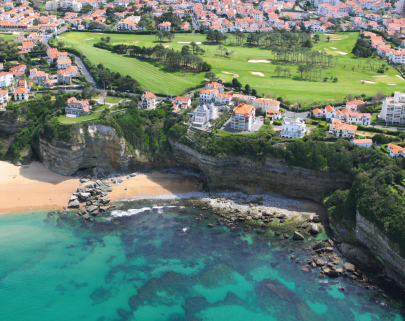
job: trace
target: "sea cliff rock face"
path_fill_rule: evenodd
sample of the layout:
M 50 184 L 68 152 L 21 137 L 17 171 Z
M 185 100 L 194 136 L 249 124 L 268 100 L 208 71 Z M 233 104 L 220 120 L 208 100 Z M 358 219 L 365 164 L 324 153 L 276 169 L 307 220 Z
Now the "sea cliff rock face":
M 42 160 L 45 166 L 57 173 L 64 175 L 73 175 L 78 169 L 85 168 L 99 167 L 112 172 L 126 170 L 130 167 L 134 157 L 131 155 L 125 157 L 125 141 L 120 139 L 116 134 L 113 129 L 107 126 L 98 125 L 88 126 L 89 135 L 83 138 L 81 142 L 71 144 L 58 141 L 52 144 L 40 139 L 40 149 Z
M 173 151 L 173 157 L 179 164 L 200 169 L 206 174 L 211 191 L 217 188 L 226 189 L 233 189 L 242 190 L 246 192 L 274 192 L 294 197 L 304 197 L 319 200 L 337 189 L 344 189 L 350 187 L 351 181 L 349 176 L 342 174 L 335 174 L 288 166 L 284 160 L 266 158 L 263 162 L 254 161 L 241 157 L 212 157 L 200 154 L 189 147 L 171 140 L 170 141 Z
M 397 245 L 393 243 L 381 232 L 379 228 L 365 218 L 357 211 L 356 218 L 356 237 L 361 242 L 376 256 L 384 262 L 385 266 L 385 272 L 386 276 L 394 280 L 403 288 L 405 288 L 405 259 L 399 255 L 399 249 Z

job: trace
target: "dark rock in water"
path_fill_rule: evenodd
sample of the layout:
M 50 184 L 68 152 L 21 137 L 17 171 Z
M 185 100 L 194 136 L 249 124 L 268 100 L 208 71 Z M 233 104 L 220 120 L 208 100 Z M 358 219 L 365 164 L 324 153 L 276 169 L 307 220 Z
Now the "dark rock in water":
M 302 267 L 301 268 L 302 271 L 311 272 L 312 270 L 310 266 L 308 265 L 306 265 Z
M 120 317 L 124 320 L 128 320 L 133 317 L 133 313 L 130 312 L 123 309 L 118 309 L 117 312 Z
M 80 204 L 78 200 L 76 199 L 73 200 L 68 203 L 68 208 L 79 208 L 80 206 Z
M 98 210 L 98 207 L 96 206 L 91 206 L 87 208 L 87 210 L 90 214 L 91 213 L 95 211 Z
M 304 236 L 300 233 L 297 231 L 295 231 L 293 236 L 293 240 L 304 240 Z
M 285 233 L 287 234 L 283 234 L 283 238 L 286 239 L 290 238 L 289 237 L 289 234 Z
M 83 219 L 85 220 L 89 220 L 90 219 L 90 215 L 86 213 L 86 214 L 83 215 Z
M 90 296 L 93 301 L 93 305 L 99 304 L 108 300 L 110 297 L 111 296 L 110 291 L 105 290 L 105 289 L 100 287 L 94 291 L 93 292 Z
M 319 216 L 317 215 L 315 215 L 312 220 L 312 222 L 316 223 L 320 223 L 321 222 Z
M 214 224 L 209 224 L 207 225 L 209 228 L 213 228 L 214 226 Z
M 311 224 L 310 233 L 314 235 L 318 234 L 319 233 L 319 229 L 318 225 L 314 224 Z
M 277 236 L 281 235 L 281 233 L 277 231 L 275 233 L 276 237 Z
M 296 259 L 296 255 L 291 255 L 291 259 L 295 260 Z
M 314 245 L 312 249 L 315 250 L 322 249 L 324 246 L 323 242 L 321 241 L 319 242 L 318 242 Z

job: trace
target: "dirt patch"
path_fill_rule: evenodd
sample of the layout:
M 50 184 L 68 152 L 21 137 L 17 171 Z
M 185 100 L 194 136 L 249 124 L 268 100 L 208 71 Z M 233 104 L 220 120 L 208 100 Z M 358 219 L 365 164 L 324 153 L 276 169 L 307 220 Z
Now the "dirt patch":
M 95 39 L 93 38 L 85 38 L 87 39 L 83 39 L 83 41 Z
M 260 76 L 264 77 L 265 75 L 263 73 L 259 72 L 251 72 L 251 74 Z
M 338 51 L 336 52 L 342 55 L 346 55 L 349 53 L 343 52 Z
M 330 40 L 342 40 L 339 38 L 330 38 Z
M 222 71 L 222 73 L 227 74 L 233 75 L 235 78 L 239 77 L 239 75 L 235 73 L 228 72 L 224 71 Z
M 377 82 L 368 80 L 361 80 L 362 82 L 370 84 L 377 84 Z
M 271 61 L 269 60 L 248 60 L 249 63 L 271 63 Z
M 329 48 L 333 49 L 337 49 L 338 48 L 332 47 Z

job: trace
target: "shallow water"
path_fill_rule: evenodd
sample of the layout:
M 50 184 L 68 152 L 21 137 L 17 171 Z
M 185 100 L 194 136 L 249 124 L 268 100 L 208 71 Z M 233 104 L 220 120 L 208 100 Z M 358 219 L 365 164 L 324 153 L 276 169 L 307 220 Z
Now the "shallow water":
M 356 282 L 342 278 L 335 280 L 327 278 L 328 284 L 321 284 L 316 272 L 307 273 L 300 270 L 301 265 L 290 259 L 289 249 L 294 248 L 298 259 L 305 260 L 311 256 L 304 248 L 312 243 L 295 243 L 290 240 L 280 240 L 271 233 L 245 232 L 232 232 L 224 226 L 206 227 L 217 218 L 211 215 L 208 219 L 197 220 L 193 217 L 202 211 L 187 206 L 187 201 L 161 200 L 121 202 L 119 210 L 97 219 L 97 223 L 83 223 L 72 215 L 64 216 L 52 215 L 42 212 L 14 214 L 0 216 L 0 321 L 27 320 L 98 320 L 256 320 L 401 320 L 402 304 L 389 296 L 385 299 L 380 292 L 359 287 Z M 382 308 L 375 300 L 387 302 L 389 306 Z M 343 285 L 348 290 L 344 293 L 337 288 Z

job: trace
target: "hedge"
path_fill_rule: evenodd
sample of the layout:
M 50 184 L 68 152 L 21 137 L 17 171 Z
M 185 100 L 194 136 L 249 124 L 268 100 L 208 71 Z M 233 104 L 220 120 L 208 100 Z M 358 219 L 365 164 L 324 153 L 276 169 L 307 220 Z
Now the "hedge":
M 378 133 L 387 134 L 395 136 L 397 136 L 401 133 L 400 131 L 396 131 L 384 130 L 379 128 L 369 127 L 361 125 L 356 125 L 359 127 L 356 129 L 363 131 L 373 132 Z
M 385 144 L 381 146 L 381 149 L 384 153 L 389 154 L 389 151 L 387 149 L 388 144 Z

